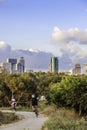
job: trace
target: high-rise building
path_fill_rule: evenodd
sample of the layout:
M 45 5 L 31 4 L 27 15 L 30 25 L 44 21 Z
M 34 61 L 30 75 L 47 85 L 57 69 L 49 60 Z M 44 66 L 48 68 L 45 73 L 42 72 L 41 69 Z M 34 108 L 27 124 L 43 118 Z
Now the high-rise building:
M 87 64 L 84 64 L 83 67 L 83 74 L 86 74 L 87 76 Z
M 17 71 L 20 73 L 24 73 L 25 69 L 25 62 L 24 57 L 19 57 L 18 62 L 17 60 L 17 64 L 16 68 L 17 66 Z
M 8 58 L 7 61 L 8 62 L 3 64 L 5 64 L 5 69 L 9 64 L 10 68 L 9 66 L 10 73 L 15 74 L 16 73 L 16 69 L 17 59 Z M 7 65 L 6 66 L 6 64 L 7 64 Z
M 74 73 L 75 75 L 80 74 L 81 74 L 81 67 L 79 63 L 77 63 L 76 65 L 75 63 Z
M 12 74 L 20 73 L 24 73 L 25 69 L 25 62 L 24 57 L 19 57 L 19 59 L 13 59 L 9 58 L 8 57 L 7 62 L 3 63 L 3 67 L 4 67 L 6 72 L 8 72 Z
M 50 64 L 50 72 L 58 72 L 58 57 L 51 57 Z

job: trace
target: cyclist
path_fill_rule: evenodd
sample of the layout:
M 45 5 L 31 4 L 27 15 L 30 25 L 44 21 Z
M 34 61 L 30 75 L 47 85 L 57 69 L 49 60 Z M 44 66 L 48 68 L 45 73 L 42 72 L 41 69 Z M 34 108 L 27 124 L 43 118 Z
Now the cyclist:
M 32 108 L 36 115 L 37 118 L 38 116 L 38 98 L 34 95 L 36 94 L 32 94 L 32 100 L 31 98 L 32 102 Z
M 16 111 L 16 107 L 17 103 L 15 98 L 12 98 L 11 100 L 11 104 L 14 110 Z

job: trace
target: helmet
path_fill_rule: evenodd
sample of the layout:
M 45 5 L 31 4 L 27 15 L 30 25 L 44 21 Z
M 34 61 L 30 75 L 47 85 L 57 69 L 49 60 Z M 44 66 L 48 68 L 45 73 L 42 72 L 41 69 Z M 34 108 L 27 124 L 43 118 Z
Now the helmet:
M 12 101 L 15 102 L 16 101 L 15 98 L 12 98 Z
M 32 94 L 32 98 L 35 98 L 35 96 L 36 95 Z

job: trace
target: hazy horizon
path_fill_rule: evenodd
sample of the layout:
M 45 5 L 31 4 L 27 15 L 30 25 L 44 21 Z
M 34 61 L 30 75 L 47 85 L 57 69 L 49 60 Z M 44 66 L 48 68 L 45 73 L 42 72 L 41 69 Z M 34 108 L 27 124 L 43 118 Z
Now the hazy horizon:
M 4 50 L 5 52 L 5 46 L 3 45 L 8 45 L 8 51 L 13 50 L 23 50 L 40 51 L 46 53 L 50 53 L 55 56 L 59 57 L 61 60 L 61 64 L 65 64 L 61 66 L 67 65 L 66 66 L 65 68 L 70 68 L 74 64 L 77 62 L 82 63 L 80 64 L 86 63 L 87 55 L 87 21 L 86 23 L 87 15 L 87 1 L 85 0 L 0 0 L 0 52 L 1 54 Z M 7 52 L 7 47 L 6 49 Z

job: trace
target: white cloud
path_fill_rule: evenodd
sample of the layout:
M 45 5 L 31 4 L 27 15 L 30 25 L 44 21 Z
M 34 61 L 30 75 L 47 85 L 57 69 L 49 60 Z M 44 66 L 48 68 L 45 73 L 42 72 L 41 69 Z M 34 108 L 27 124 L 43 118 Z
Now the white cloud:
M 77 61 L 81 63 L 82 64 L 84 64 L 86 62 L 87 56 L 87 29 L 86 29 L 82 31 L 77 28 L 70 28 L 66 30 L 62 30 L 57 27 L 54 27 L 52 34 L 52 39 L 53 43 L 57 43 L 56 44 L 52 44 L 56 47 L 54 48 L 59 48 L 61 53 L 60 59 L 60 63 L 61 65 L 59 66 L 62 66 L 63 63 L 65 66 L 65 68 L 67 68 L 71 67 L 71 65 L 76 63 Z
M 71 28 L 65 31 L 61 30 L 57 27 L 54 27 L 54 29 L 52 35 L 52 40 L 57 43 L 57 42 L 60 43 L 67 43 L 71 41 L 75 41 L 77 43 L 83 44 L 87 44 L 87 29 L 86 29 L 82 31 L 81 31 L 77 28 Z
M 25 60 L 25 66 L 27 70 L 31 70 L 29 69 L 35 70 L 48 71 L 49 61 L 50 61 L 50 57 L 54 56 L 50 53 L 39 51 L 33 49 L 23 50 L 19 49 L 21 50 L 18 50 L 14 49 L 16 50 L 11 50 L 11 49 L 10 45 L 6 44 L 4 41 L 0 41 L 0 63 L 5 62 L 6 62 L 6 59 L 9 58 L 17 58 L 17 59 L 21 56 L 23 56 Z M 39 53 L 34 53 L 37 52 Z
M 38 53 L 39 51 L 35 49 L 31 48 L 30 47 L 29 51 L 32 52 Z
M 68 52 L 71 57 L 73 57 L 72 55 L 78 56 L 79 58 L 87 56 L 86 46 L 87 44 L 87 29 L 86 29 L 83 31 L 81 31 L 77 28 L 71 28 L 66 31 L 63 31 L 58 28 L 59 27 L 54 27 L 54 29 L 52 35 L 52 39 L 54 43 L 57 43 L 56 46 L 58 45 L 58 48 L 59 46 L 61 52 L 63 53 L 63 51 L 66 52 L 64 51 Z
M 67 37 L 68 36 L 64 33 L 66 32 L 61 31 L 58 27 L 54 27 L 53 34 L 52 32 L 52 37 L 53 41 L 58 42 L 62 42 L 66 41 Z
M 3 41 L 0 41 L 0 52 L 10 52 L 11 50 L 11 46 L 7 44 Z

